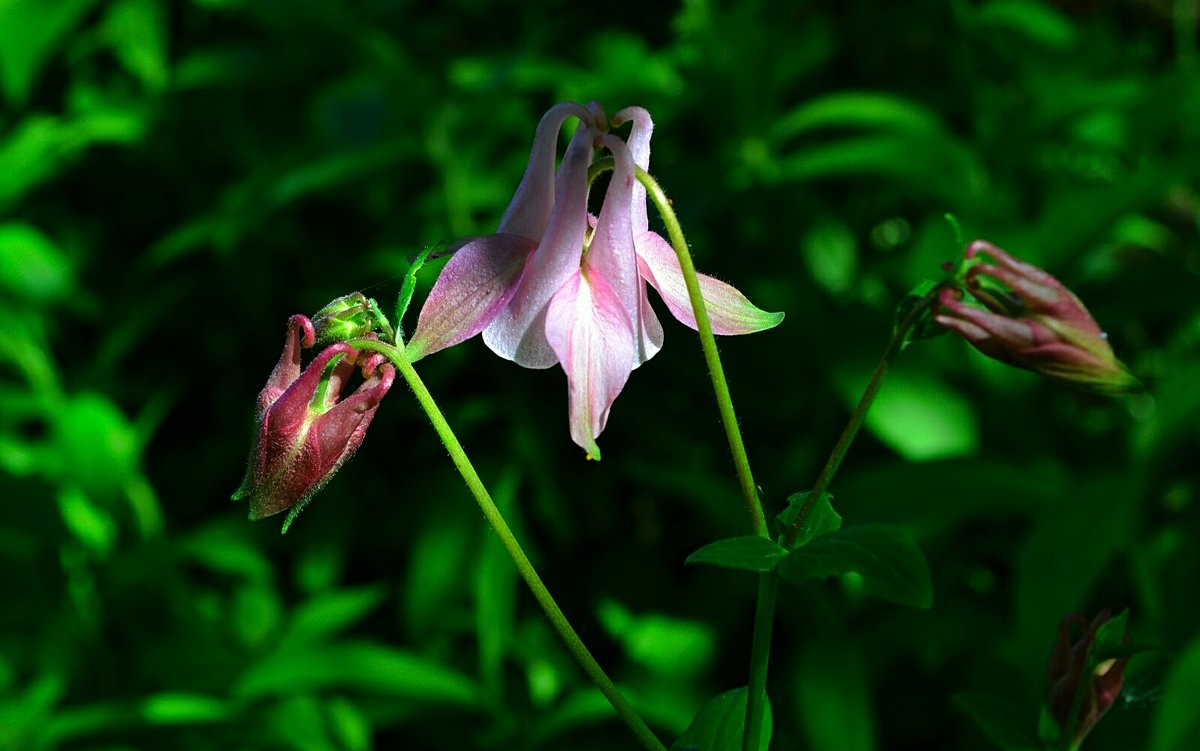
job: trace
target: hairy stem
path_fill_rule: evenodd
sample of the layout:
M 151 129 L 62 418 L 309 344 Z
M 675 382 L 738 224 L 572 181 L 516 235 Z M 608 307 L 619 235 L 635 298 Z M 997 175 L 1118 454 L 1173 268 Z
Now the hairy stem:
M 355 348 L 377 351 L 387 356 L 407 383 L 430 420 L 486 519 L 509 554 L 522 577 L 554 628 L 589 677 L 607 699 L 620 717 L 649 751 L 666 751 L 665 747 L 626 700 L 589 651 L 567 619 L 542 581 L 500 512 L 432 396 L 401 349 L 375 339 L 359 339 L 349 343 Z
M 741 489 L 755 534 L 769 538 L 769 532 L 761 502 L 758 496 L 718 351 L 710 320 L 702 297 L 696 271 L 682 229 L 667 197 L 656 181 L 639 167 L 636 172 L 638 180 L 645 186 L 665 225 L 673 248 L 677 254 L 696 320 L 699 336 Z
M 697 324 L 697 328 L 741 489 L 754 531 L 758 535 L 769 538 L 770 534 L 761 502 L 758 496 L 709 318 L 700 290 L 698 277 L 680 225 L 668 198 L 655 180 L 640 167 L 636 173 L 662 218 L 679 261 Z M 752 648 L 745 726 L 743 736 L 743 750 L 758 751 L 766 705 L 766 684 L 773 616 L 779 578 L 773 573 L 760 574 Z
M 804 526 L 813 507 L 827 490 L 858 433 L 891 366 L 908 341 L 912 331 L 936 301 L 941 289 L 940 284 L 931 290 L 914 305 L 896 328 L 857 405 L 793 523 L 786 532 L 784 541 L 785 547 L 790 547 L 799 532 Z

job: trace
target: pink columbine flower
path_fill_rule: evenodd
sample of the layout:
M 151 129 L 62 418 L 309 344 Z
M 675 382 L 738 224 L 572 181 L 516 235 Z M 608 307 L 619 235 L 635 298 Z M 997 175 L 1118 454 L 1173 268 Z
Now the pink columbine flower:
M 970 266 L 965 278 L 967 290 L 987 309 L 972 306 L 963 301 L 959 290 L 949 287 L 942 290 L 935 321 L 959 335 L 985 355 L 1012 365 L 1034 371 L 1089 391 L 1112 394 L 1134 391 L 1140 388 L 1140 382 L 1129 373 L 1116 357 L 1105 335 L 1079 299 L 1056 279 L 1041 269 L 1020 261 L 987 241 L 977 240 L 968 246 L 965 257 L 970 262 L 983 253 L 996 263 L 977 262 Z
M 307 502 L 357 450 L 382 398 L 392 385 L 396 370 L 380 355 L 361 352 L 342 342 L 329 345 L 301 372 L 301 349 L 312 347 L 317 339 L 312 321 L 299 314 L 290 319 L 283 353 L 258 398 L 256 438 L 245 477 L 232 500 L 250 499 L 249 519 L 255 520 L 291 509 L 283 528 L 284 532 Z M 365 380 L 351 395 L 341 400 L 341 391 L 357 368 Z
M 426 302 L 406 351 L 412 361 L 480 334 L 494 352 L 527 368 L 546 368 L 560 363 L 568 377 L 571 436 L 593 459 L 601 457 L 595 439 L 603 430 L 612 404 L 633 369 L 653 356 L 662 346 L 663 330 L 647 298 L 646 283 L 656 288 L 674 317 L 692 327 L 696 326 L 679 263 L 669 243 L 648 229 L 646 194 L 634 171 L 648 168 L 652 122 L 647 111 L 633 106 L 620 111 L 611 120 L 612 127 L 633 121 L 628 144 L 609 132 L 610 121 L 598 104 L 561 103 L 548 111 L 539 122 L 526 172 L 495 234 L 468 240 L 445 265 Z M 761 311 L 731 286 L 701 274 L 701 292 L 716 334 L 745 334 L 770 328 L 780 323 L 784 314 Z M 598 217 L 588 215 L 588 171 L 596 149 L 605 149 L 614 157 L 614 170 Z M 556 173 L 555 163 L 558 132 L 570 115 L 580 122 Z
M 1110 614 L 1104 610 L 1090 623 L 1081 615 L 1069 615 L 1061 621 L 1058 638 L 1049 665 L 1049 695 L 1048 706 L 1050 714 L 1063 732 L 1070 732 L 1073 725 L 1074 731 L 1072 748 L 1077 747 L 1119 696 L 1128 657 L 1114 658 L 1097 661 L 1092 653 L 1099 628 L 1110 620 Z M 1072 643 L 1072 631 L 1081 629 L 1083 634 Z

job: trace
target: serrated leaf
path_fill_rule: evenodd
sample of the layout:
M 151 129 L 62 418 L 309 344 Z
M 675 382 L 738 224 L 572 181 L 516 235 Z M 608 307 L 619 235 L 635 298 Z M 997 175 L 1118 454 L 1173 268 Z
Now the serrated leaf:
M 686 560 L 686 564 L 704 563 L 725 568 L 762 572 L 772 571 L 778 562 L 788 551 L 772 540 L 759 536 L 751 535 L 720 540 L 705 546 L 691 554 Z
M 970 691 L 957 694 L 950 699 L 957 708 L 972 718 L 979 728 L 997 747 L 1006 751 L 1038 751 L 1041 745 L 1031 731 L 1030 713 L 1022 711 L 1004 697 L 981 691 Z
M 917 545 L 902 528 L 882 524 L 850 527 L 817 538 L 807 545 L 791 551 L 776 567 L 783 578 L 794 583 L 802 583 L 810 579 L 837 576 L 853 572 L 862 575 L 865 593 L 901 604 L 922 608 L 931 607 L 933 599 L 931 578 L 926 560 Z
M 743 686 L 720 694 L 707 702 L 684 732 L 671 747 L 670 751 L 741 751 L 747 702 L 747 688 Z M 772 712 L 768 700 L 764 718 L 762 736 L 759 746 L 761 751 L 768 750 L 772 729 Z

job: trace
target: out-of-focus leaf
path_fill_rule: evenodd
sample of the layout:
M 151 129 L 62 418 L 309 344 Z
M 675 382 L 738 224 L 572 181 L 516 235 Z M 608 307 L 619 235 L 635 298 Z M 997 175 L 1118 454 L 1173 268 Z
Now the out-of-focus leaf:
M 982 691 L 967 691 L 952 696 L 952 703 L 959 709 L 972 718 L 982 731 L 997 747 L 1006 751 L 1039 751 L 1041 746 L 1035 734 L 1032 720 L 1033 712 L 1021 710 L 1004 697 Z
M 351 701 L 343 697 L 333 697 L 326 702 L 326 709 L 330 733 L 343 751 L 369 751 L 372 747 L 372 729 L 370 719 Z
M 95 502 L 76 486 L 68 485 L 59 492 L 59 508 L 64 524 L 81 543 L 92 552 L 102 557 L 110 553 L 116 542 L 118 531 L 117 525 L 108 510 Z
M 480 698 L 479 686 L 467 676 L 428 658 L 375 643 L 348 641 L 306 651 L 275 654 L 249 667 L 233 687 L 234 695 L 247 699 L 338 689 L 405 698 L 435 704 L 476 706 Z
M 247 582 L 236 588 L 232 602 L 232 611 L 228 618 L 235 634 L 242 644 L 251 649 L 262 650 L 273 644 L 276 635 L 279 631 L 284 617 L 284 607 L 278 594 L 267 582 Z
M 230 527 L 226 522 L 202 528 L 185 539 L 180 539 L 177 549 L 181 556 L 215 572 L 240 576 L 254 582 L 269 582 L 274 571 L 260 547 L 250 540 L 246 534 Z
M 614 600 L 606 600 L 600 604 L 598 612 L 599 619 L 612 638 L 620 641 L 630 658 L 658 673 L 675 676 L 693 675 L 704 671 L 713 657 L 716 641 L 711 627 L 701 623 L 655 613 L 635 615 Z
M 934 377 L 910 371 L 898 371 L 890 374 L 880 390 L 866 420 L 866 427 L 882 441 L 910 461 L 925 461 L 972 455 L 978 449 L 979 429 L 973 405 Z M 835 384 L 849 407 L 855 404 L 868 378 L 866 374 L 834 373 Z
M 761 178 L 768 184 L 856 176 L 884 177 L 899 180 L 916 190 L 936 196 L 953 206 L 969 205 L 985 190 L 985 174 L 975 158 L 960 144 L 946 136 L 917 136 L 873 133 L 868 135 L 846 137 L 835 140 L 801 146 L 759 164 Z
M 100 143 L 128 144 L 140 139 L 145 129 L 145 114 L 135 109 L 113 107 L 93 106 L 85 113 L 73 119 L 63 119 L 46 116 L 25 117 L 0 145 L 0 210 L 18 200 L 33 187 L 55 175 L 89 145 Z
M 98 0 L 6 0 L 0 3 L 0 78 L 5 96 L 10 102 L 20 105 L 26 101 L 41 70 L 62 39 L 79 24 Z
M 47 720 L 53 716 L 52 710 L 65 692 L 66 687 L 62 677 L 54 673 L 46 672 L 37 677 L 25 690 L 16 695 L 7 695 L 0 703 L 0 747 L 13 749 L 36 748 L 45 741 Z
M 1030 649 L 1046 639 L 1046 635 L 1063 616 L 1080 609 L 1116 554 L 1130 543 L 1139 497 L 1128 476 L 1108 473 L 1096 473 L 1086 481 L 1078 481 L 1071 487 L 1071 492 L 1043 511 L 1016 558 L 1015 591 L 1021 642 Z
M 1079 33 L 1069 18 L 1048 4 L 1037 0 L 989 0 L 979 8 L 976 18 L 985 26 L 1008 29 L 1018 33 L 1029 40 L 1052 49 L 1068 49 L 1075 45 Z
M 807 545 L 792 551 L 779 563 L 777 569 L 783 578 L 794 583 L 802 583 L 809 579 L 837 576 L 853 572 L 862 576 L 865 593 L 898 603 L 920 608 L 931 607 L 933 599 L 932 584 L 927 562 L 919 547 L 903 529 L 889 525 L 862 525 L 846 528 L 818 537 Z
M 489 528 L 479 532 L 487 536 L 478 548 L 479 558 L 474 574 L 474 594 L 476 605 L 476 628 L 479 651 L 480 670 L 484 686 L 495 698 L 503 694 L 505 651 L 512 638 L 518 590 L 518 573 L 501 541 Z M 508 467 L 493 487 L 493 498 L 498 508 L 511 522 L 517 519 L 516 495 L 519 484 L 519 471 L 514 463 Z
M 72 478 L 89 495 L 101 499 L 115 497 L 122 492 L 128 480 L 137 473 L 141 447 L 136 431 L 116 405 L 102 394 L 82 393 L 65 402 L 55 415 L 54 433 L 57 455 L 62 464 L 55 469 L 64 477 Z
M 751 535 L 724 539 L 709 544 L 693 552 L 686 560 L 686 564 L 702 563 L 732 569 L 764 572 L 772 570 L 787 551 L 773 540 L 756 535 Z
M 70 261 L 52 240 L 35 227 L 22 223 L 7 223 L 0 226 L 0 289 L 4 289 L 22 300 L 38 303 L 58 302 L 71 289 L 73 272 Z
M 1196 698 L 1200 693 L 1200 639 L 1194 639 L 1175 661 L 1166 680 L 1162 698 L 1155 714 L 1150 751 L 1191 751 L 1200 737 L 1200 714 L 1196 710 Z
M 706 703 L 697 714 L 692 723 L 671 747 L 671 751 L 742 751 L 747 699 L 747 687 L 742 687 L 721 693 Z M 766 708 L 760 745 L 761 751 L 768 749 L 772 732 L 772 712 L 769 701 Z
M 816 227 L 809 231 L 802 244 L 802 252 L 814 279 L 829 293 L 836 296 L 842 296 L 852 291 L 858 266 L 858 249 L 854 235 L 845 223 L 827 222 Z
M 860 645 L 857 650 L 844 642 L 812 640 L 803 651 L 796 676 L 797 688 L 797 716 L 808 740 L 808 747 L 825 751 L 873 751 L 876 747 L 875 726 L 868 672 L 860 651 L 866 649 Z
M 926 108 L 918 104 L 887 93 L 875 92 L 840 91 L 806 102 L 779 117 L 771 127 L 770 138 L 778 143 L 810 131 L 822 128 L 868 128 L 916 134 L 940 133 L 943 129 L 938 117 Z
M 380 605 L 386 597 L 386 591 L 380 585 L 350 589 L 338 589 L 317 594 L 296 608 L 292 615 L 291 621 L 280 641 L 279 650 L 294 649 L 320 641 L 362 620 Z
M 155 91 L 164 88 L 169 78 L 169 66 L 167 56 L 167 27 L 165 14 L 161 0 L 118 0 L 109 7 L 104 24 L 104 30 L 116 56 L 129 71 L 142 81 L 147 88 Z
M 403 589 L 405 620 L 412 634 L 418 638 L 434 629 L 443 620 L 448 601 L 457 592 L 466 587 L 462 573 L 468 551 L 469 528 L 455 515 L 432 517 L 414 542 L 408 568 L 408 576 Z

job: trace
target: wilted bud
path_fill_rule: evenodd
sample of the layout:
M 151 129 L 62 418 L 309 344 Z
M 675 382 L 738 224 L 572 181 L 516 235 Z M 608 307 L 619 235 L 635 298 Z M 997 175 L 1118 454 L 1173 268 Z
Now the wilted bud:
M 258 399 L 256 438 L 243 483 L 233 496 L 233 500 L 250 499 L 249 518 L 255 520 L 290 509 L 284 531 L 307 502 L 353 454 L 362 441 L 379 403 L 394 381 L 395 370 L 381 355 L 361 352 L 342 342 L 329 345 L 301 372 L 301 348 L 314 346 L 315 338 L 313 323 L 299 315 L 291 317 L 283 353 Z M 342 390 L 356 369 L 360 371 L 365 381 L 349 396 L 340 400 Z
M 1104 610 L 1090 623 L 1081 615 L 1071 615 L 1061 620 L 1059 636 L 1049 664 L 1049 689 L 1048 706 L 1049 712 L 1062 733 L 1073 733 L 1073 747 L 1077 746 L 1115 701 L 1120 692 L 1128 657 L 1100 659 L 1097 654 L 1097 636 L 1104 624 L 1110 621 L 1110 614 Z M 1073 627 L 1084 630 L 1082 635 L 1075 643 L 1071 641 Z
M 1077 297 L 1056 279 L 1041 269 L 1019 261 L 987 241 L 974 241 L 965 252 L 969 262 L 982 252 L 996 263 L 976 262 L 966 273 L 966 288 L 986 309 L 965 304 L 961 291 L 948 287 L 942 291 L 935 321 L 960 335 L 985 355 L 1012 365 L 1034 371 L 1092 392 L 1114 394 L 1139 390 L 1142 385 L 1117 359 L 1103 332 Z
M 372 302 L 361 293 L 356 292 L 349 295 L 337 298 L 326 305 L 314 315 L 313 325 L 317 342 L 322 344 L 345 341 L 363 336 L 374 330 L 376 326 Z

